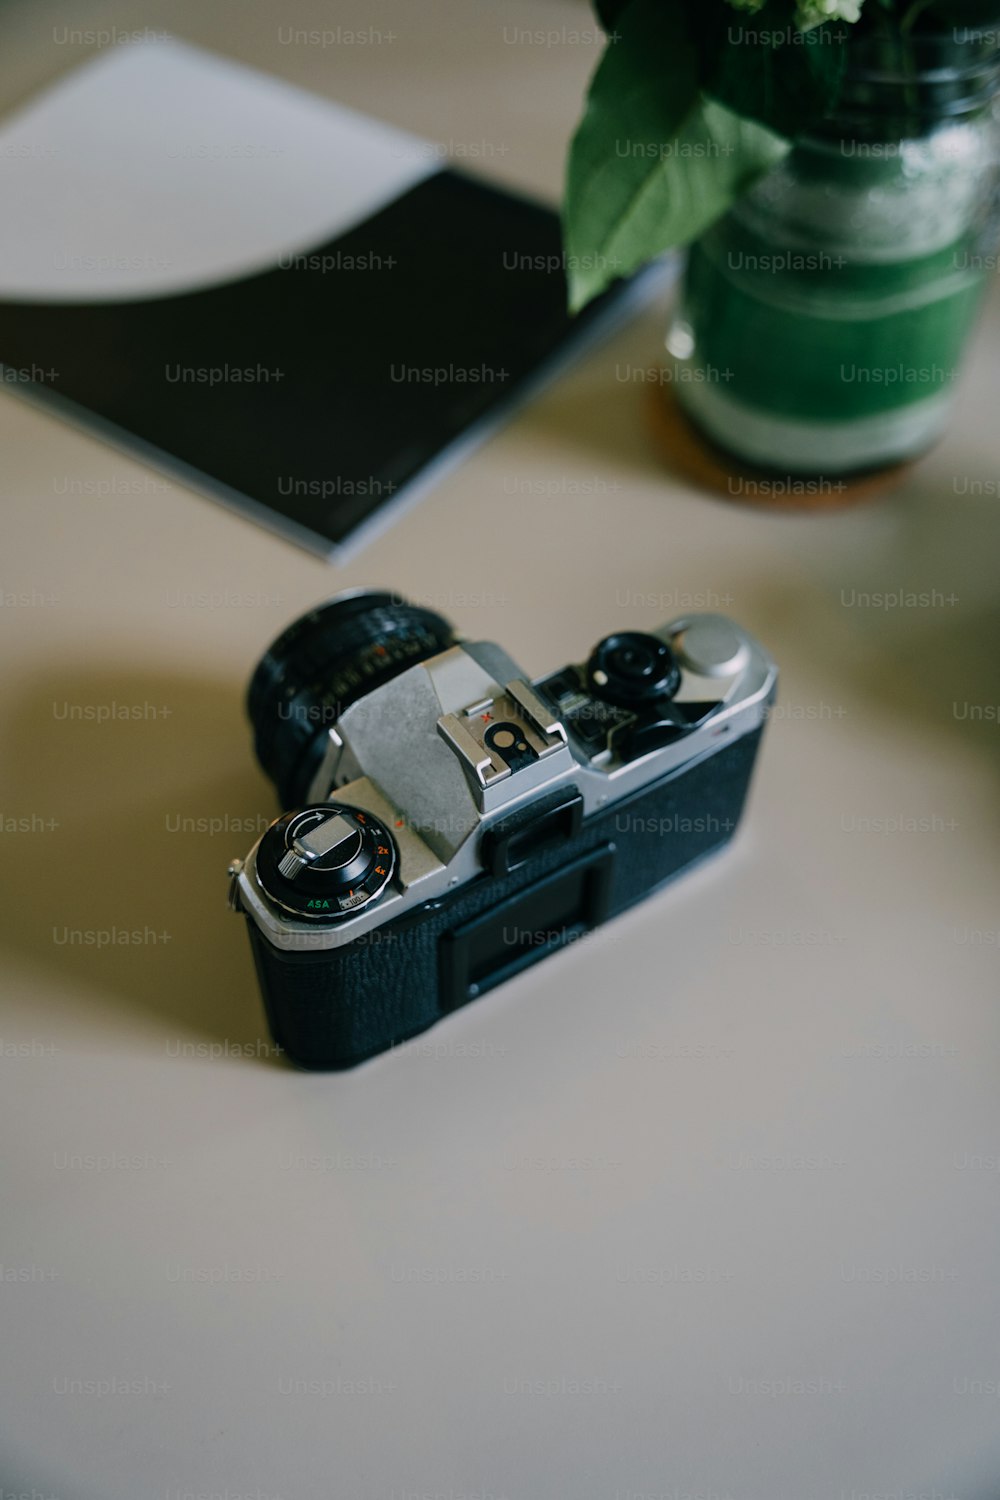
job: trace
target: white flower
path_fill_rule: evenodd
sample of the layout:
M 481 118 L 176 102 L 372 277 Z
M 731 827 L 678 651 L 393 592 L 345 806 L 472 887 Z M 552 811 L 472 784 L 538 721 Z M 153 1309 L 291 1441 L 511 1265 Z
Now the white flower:
M 859 21 L 863 0 L 797 0 L 796 23 L 800 30 L 807 31 L 827 21 L 840 19 L 852 23 Z

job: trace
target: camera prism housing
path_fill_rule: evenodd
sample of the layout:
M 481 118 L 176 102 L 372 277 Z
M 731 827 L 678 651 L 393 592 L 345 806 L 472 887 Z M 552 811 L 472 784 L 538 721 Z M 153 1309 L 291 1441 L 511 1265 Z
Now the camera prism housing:
M 650 633 L 620 632 L 600 641 L 587 660 L 531 681 L 497 644 L 458 640 L 444 618 L 387 594 L 361 590 L 324 604 L 290 627 L 267 653 L 250 683 L 249 704 L 259 758 L 289 808 L 231 870 L 230 903 L 245 916 L 272 1036 L 294 1062 L 312 1070 L 349 1067 L 406 1040 L 628 908 L 731 839 L 739 821 L 777 678 L 775 663 L 749 634 L 721 614 L 686 614 Z

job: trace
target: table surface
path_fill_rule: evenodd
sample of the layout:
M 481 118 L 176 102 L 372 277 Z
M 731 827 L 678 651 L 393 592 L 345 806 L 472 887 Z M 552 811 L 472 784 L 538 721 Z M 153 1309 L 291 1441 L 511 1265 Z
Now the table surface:
M 627 372 L 657 361 L 663 316 L 650 311 L 579 366 L 345 568 L 332 568 L 7 394 L 0 396 L 3 516 L 3 983 L 2 1490 L 90 1500 L 160 1497 L 609 1497 L 853 1500 L 889 1492 L 988 1500 L 1000 1475 L 998 1221 L 1000 1134 L 997 603 L 1000 461 L 996 416 L 1000 304 L 993 296 L 978 333 L 952 434 L 889 499 L 825 518 L 765 515 L 705 496 L 665 471 L 645 428 L 644 389 Z M 241 701 L 248 668 L 284 621 L 335 590 L 369 582 L 434 603 L 471 636 L 501 641 L 532 675 L 578 656 L 610 628 L 648 628 L 691 604 L 724 609 L 756 633 L 779 659 L 783 682 L 743 828 L 731 850 L 624 919 L 397 1052 L 343 1077 L 299 1075 L 269 1053 L 243 925 L 225 914 L 225 867 L 275 809 L 252 755 Z M 437 0 L 433 7 L 340 0 L 334 24 L 392 32 L 363 46 L 293 39 L 331 26 L 331 8 L 317 4 L 8 2 L 0 13 L 0 105 L 11 106 L 94 50 L 87 28 L 165 28 L 441 140 L 490 145 L 484 171 L 551 196 L 595 46 L 572 36 L 590 17 L 571 0 Z M 96 946 L 112 930 L 144 941 Z

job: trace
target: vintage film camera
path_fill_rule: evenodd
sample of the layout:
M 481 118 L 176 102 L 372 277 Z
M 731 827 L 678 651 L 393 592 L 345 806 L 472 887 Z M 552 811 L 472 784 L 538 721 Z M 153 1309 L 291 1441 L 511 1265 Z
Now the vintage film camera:
M 275 642 L 252 677 L 247 701 L 259 759 L 288 811 L 268 828 L 245 860 L 231 867 L 231 905 L 245 915 L 272 1035 L 295 1063 L 310 1068 L 348 1067 L 411 1037 L 536 961 L 631 906 L 731 838 L 739 819 L 778 674 L 771 658 L 743 629 L 720 614 L 685 614 L 651 633 L 621 632 L 601 639 L 584 664 L 567 666 L 534 681 L 495 643 L 459 640 L 443 617 L 386 593 L 363 590 L 339 596 L 296 621 Z

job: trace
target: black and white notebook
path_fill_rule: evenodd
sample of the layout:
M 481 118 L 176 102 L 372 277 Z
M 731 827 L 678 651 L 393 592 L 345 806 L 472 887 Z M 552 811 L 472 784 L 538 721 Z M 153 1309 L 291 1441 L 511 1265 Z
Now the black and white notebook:
M 454 462 L 572 353 L 625 314 L 650 283 L 621 284 L 578 319 L 568 319 L 556 212 L 453 169 L 431 143 L 185 44 L 169 41 L 117 48 L 86 63 L 0 126 L 0 356 L 8 389 L 25 389 L 322 555 L 336 555 Z

